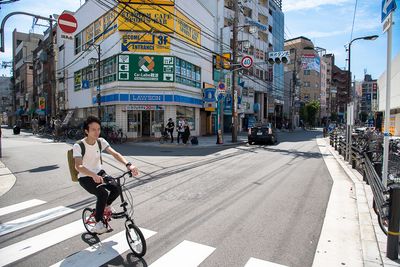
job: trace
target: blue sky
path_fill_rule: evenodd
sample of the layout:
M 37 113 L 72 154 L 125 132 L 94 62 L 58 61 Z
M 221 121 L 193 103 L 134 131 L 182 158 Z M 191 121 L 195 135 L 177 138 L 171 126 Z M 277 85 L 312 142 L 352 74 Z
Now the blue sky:
M 312 40 L 316 46 L 325 48 L 328 53 L 335 53 L 336 65 L 342 68 L 347 66 L 346 60 L 347 56 L 344 46 L 350 42 L 354 9 L 356 0 L 283 0 L 285 19 L 285 38 L 289 39 L 300 36 L 304 36 Z M 381 0 L 359 0 L 354 25 L 353 38 L 376 34 L 380 36 L 376 41 L 357 41 L 353 43 L 351 51 L 351 69 L 357 80 L 363 79 L 364 69 L 376 79 L 386 70 L 386 53 L 387 35 L 382 33 L 382 26 L 380 18 Z M 64 9 L 75 11 L 80 5 L 80 0 L 25 0 L 10 4 L 3 5 L 0 14 L 1 20 L 7 14 L 14 11 L 24 11 L 44 16 L 52 14 L 60 14 Z M 17 15 L 7 21 L 5 29 L 5 43 L 6 49 L 5 53 L 0 53 L 0 61 L 11 61 L 11 32 L 16 27 L 18 31 L 27 32 L 31 31 L 32 17 Z M 400 50 L 400 26 L 398 22 L 393 28 L 393 58 Z M 10 69 L 0 69 L 0 74 L 10 75 Z M 395 15 L 395 21 L 400 21 L 400 11 L 396 10 Z M 35 33 L 42 33 L 45 28 L 41 27 L 35 27 Z
M 347 53 L 344 46 L 350 42 L 354 11 L 356 0 L 283 0 L 285 19 L 285 37 L 290 39 L 300 36 L 304 36 L 312 40 L 315 45 L 326 49 L 327 53 L 331 53 L 335 54 L 335 63 L 339 68 L 347 67 Z M 351 71 L 358 81 L 364 78 L 364 69 L 376 79 L 385 71 L 386 67 L 387 34 L 382 32 L 381 15 L 381 0 L 359 0 L 357 6 L 352 39 L 359 37 L 378 34 L 379 38 L 374 41 L 356 40 L 351 47 Z M 393 26 L 393 45 L 392 56 L 394 57 L 400 50 L 399 42 L 400 38 L 399 11 L 396 10 L 394 19 L 398 23 Z

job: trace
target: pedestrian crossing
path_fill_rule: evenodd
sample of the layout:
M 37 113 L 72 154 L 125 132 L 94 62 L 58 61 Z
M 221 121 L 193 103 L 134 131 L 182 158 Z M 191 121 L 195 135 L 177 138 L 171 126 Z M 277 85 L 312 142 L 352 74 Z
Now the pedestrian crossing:
M 44 250 L 73 238 L 80 238 L 80 235 L 86 232 L 81 219 L 75 221 L 4 247 L 0 249 L 0 266 L 13 265 L 20 260 L 26 259 Z M 65 266 L 72 267 L 84 266 L 87 267 L 93 266 L 94 267 L 103 265 L 117 257 L 130 251 L 129 245 L 126 240 L 125 231 L 121 231 L 85 249 L 76 251 L 70 255 L 65 255 L 65 258 L 55 263 L 51 263 L 51 267 Z M 149 267 L 195 267 L 200 265 L 215 252 L 217 248 L 187 240 L 183 240 L 149 265 Z M 76 210 L 61 206 L 41 211 L 0 225 L 0 237 L 3 237 L 13 232 L 20 230 L 29 226 L 38 225 L 52 219 L 61 218 L 75 211 Z M 35 199 L 0 208 L 0 216 L 2 216 L 33 207 L 40 206 L 44 207 L 45 201 Z M 243 267 L 283 267 L 285 266 L 254 258 L 250 258 Z M 140 228 L 146 240 L 157 235 L 157 232 L 143 228 Z M 152 255 L 147 255 L 143 258 L 150 257 Z

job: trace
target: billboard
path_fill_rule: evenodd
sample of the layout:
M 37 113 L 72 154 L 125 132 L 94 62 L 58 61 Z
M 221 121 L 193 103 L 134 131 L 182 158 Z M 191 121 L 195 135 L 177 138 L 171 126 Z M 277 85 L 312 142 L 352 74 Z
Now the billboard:
M 149 31 L 158 32 L 165 32 L 172 33 L 174 30 L 174 6 L 161 6 L 141 4 L 124 4 L 122 3 L 118 5 L 119 11 L 126 5 L 128 5 L 121 14 L 118 18 L 118 30 L 120 31 L 151 32 Z
M 319 74 L 320 70 L 320 59 L 317 55 L 311 54 L 306 54 L 301 57 L 301 61 L 302 69 L 305 70 L 313 70 L 318 72 Z
M 146 33 L 140 33 L 130 32 L 125 34 L 124 34 L 122 39 L 121 46 L 121 51 L 126 51 L 144 53 L 152 52 L 159 53 L 170 53 L 170 38 L 168 35 L 161 33 L 156 34 Z
M 181 38 L 186 41 L 198 47 L 200 47 L 201 43 L 201 29 L 181 12 L 177 10 L 176 9 L 175 27 L 175 31 L 179 38 Z
M 118 81 L 128 81 L 151 82 L 174 82 L 174 68 L 175 58 L 170 56 L 143 55 L 131 54 L 127 54 L 123 55 L 118 55 Z

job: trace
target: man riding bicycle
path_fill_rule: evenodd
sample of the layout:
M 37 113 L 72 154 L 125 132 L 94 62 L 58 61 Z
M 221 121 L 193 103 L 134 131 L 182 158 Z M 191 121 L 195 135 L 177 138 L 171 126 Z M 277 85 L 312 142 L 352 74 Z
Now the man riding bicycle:
M 96 213 L 95 217 L 96 223 L 93 232 L 100 234 L 104 233 L 108 231 L 102 220 L 104 211 L 111 212 L 110 204 L 119 196 L 119 188 L 114 184 L 103 184 L 103 177 L 98 174 L 102 171 L 102 165 L 101 152 L 105 150 L 117 160 L 125 165 L 132 173 L 136 177 L 139 173 L 137 168 L 129 162 L 119 153 L 114 150 L 105 139 L 100 138 L 101 121 L 96 116 L 89 116 L 84 123 L 85 138 L 80 141 L 84 144 L 85 151 L 83 157 L 80 143 L 75 143 L 73 147 L 73 156 L 75 160 L 75 167 L 78 172 L 79 182 L 82 187 L 91 194 L 96 195 L 97 199 L 96 206 Z

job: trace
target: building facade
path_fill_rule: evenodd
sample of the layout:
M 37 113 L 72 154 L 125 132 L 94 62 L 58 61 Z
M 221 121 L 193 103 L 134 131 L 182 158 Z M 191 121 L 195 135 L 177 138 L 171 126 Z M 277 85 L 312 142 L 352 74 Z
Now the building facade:
M 35 111 L 34 95 L 33 90 L 33 51 L 38 45 L 39 41 L 43 39 L 43 35 L 31 33 L 28 34 L 19 32 L 15 29 L 12 35 L 13 70 L 14 78 L 14 92 L 15 104 L 14 111 L 16 111 L 12 119 L 15 120 L 17 116 L 24 124 L 27 124 Z
M 13 108 L 12 105 L 13 101 L 12 96 L 12 87 L 11 78 L 9 77 L 1 76 L 0 79 L 0 124 L 8 124 L 8 115 L 12 113 Z
M 391 112 L 390 117 L 390 125 L 389 129 L 392 134 L 396 136 L 400 136 L 400 87 L 399 89 L 400 83 L 400 53 L 392 60 L 391 73 L 391 89 L 390 108 Z M 386 71 L 378 78 L 378 110 L 384 114 L 386 103 Z M 382 118 L 382 125 L 384 122 L 384 118 Z
M 361 84 L 362 88 L 362 95 L 360 109 L 360 115 L 359 115 L 361 122 L 366 123 L 368 119 L 369 120 L 373 120 L 375 114 L 378 110 L 378 86 L 377 81 L 376 79 L 372 79 L 371 75 L 365 74 L 364 79 Z
M 78 22 L 78 28 L 72 40 L 63 38 L 61 32 L 57 32 L 57 43 L 59 54 L 57 65 L 57 74 L 59 92 L 64 94 L 67 100 L 65 105 L 68 110 L 75 110 L 75 116 L 83 119 L 90 114 L 98 114 L 99 110 L 104 124 L 122 129 L 130 138 L 159 136 L 169 117 L 176 121 L 180 118 L 187 120 L 193 135 L 200 135 L 200 112 L 203 107 L 203 83 L 213 84 L 212 53 L 205 48 L 214 47 L 217 39 L 212 33 L 204 32 L 214 28 L 215 17 L 199 2 L 191 3 L 179 0 L 171 5 L 171 1 L 162 1 L 164 5 L 127 4 L 123 3 L 111 6 L 104 6 L 95 1 L 88 0 L 74 14 Z M 151 16 L 151 20 L 146 18 L 145 14 Z M 100 64 L 97 63 L 100 55 Z
M 336 101 L 334 102 L 335 106 L 332 106 L 332 114 L 334 111 L 337 116 L 337 122 L 344 123 L 346 118 L 346 113 L 347 105 L 350 101 L 349 90 L 349 72 L 345 70 L 340 69 L 338 66 L 334 65 L 332 69 L 332 86 L 336 92 Z

